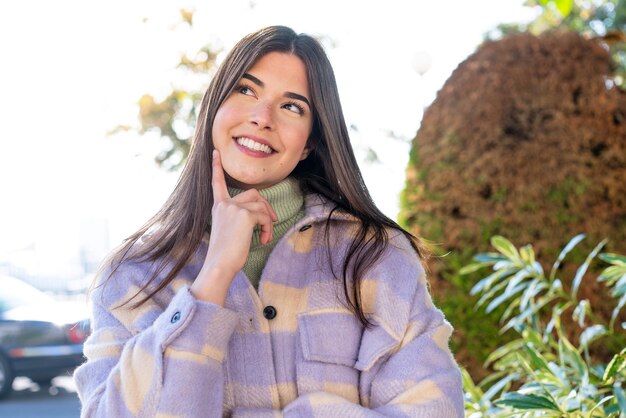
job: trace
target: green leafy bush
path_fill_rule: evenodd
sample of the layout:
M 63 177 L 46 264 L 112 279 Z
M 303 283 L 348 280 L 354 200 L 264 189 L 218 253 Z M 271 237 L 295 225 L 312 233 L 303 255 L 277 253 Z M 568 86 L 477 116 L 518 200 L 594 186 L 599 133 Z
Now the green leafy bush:
M 455 264 L 467 265 L 475 253 L 489 251 L 489 240 L 494 235 L 503 235 L 518 243 L 532 242 L 546 272 L 571 237 L 571 231 L 585 231 L 589 241 L 595 242 L 607 237 L 611 240 L 611 251 L 626 255 L 626 91 L 607 87 L 612 71 L 610 54 L 598 43 L 572 32 L 557 32 L 536 36 L 521 34 L 485 44 L 458 66 L 427 109 L 412 145 L 399 217 L 400 223 L 416 235 L 436 243 L 440 254 L 451 253 L 442 260 L 430 259 L 428 263 L 432 293 L 455 328 L 462 330 L 453 335 L 455 354 L 477 382 L 489 372 L 481 367 L 488 353 L 497 347 L 493 329 L 485 329 L 482 324 L 496 325 L 500 312 L 484 317 L 469 316 L 476 301 L 467 297 L 471 284 L 454 275 Z M 578 293 L 598 307 L 596 288 L 605 287 L 592 280 L 581 286 Z M 584 256 L 575 251 L 567 257 L 571 263 L 582 264 Z M 609 322 L 610 312 L 599 308 L 596 313 Z
M 600 252 L 607 241 L 600 242 L 577 269 L 571 281 L 564 282 L 559 276 L 564 258 L 585 236 L 577 235 L 563 248 L 547 276 L 536 258 L 532 246 L 527 245 L 518 249 L 508 240 L 500 236 L 492 236 L 491 243 L 498 252 L 477 254 L 474 258 L 475 262 L 462 268 L 460 274 L 469 274 L 490 266 L 492 271 L 473 286 L 472 293 L 481 296 L 476 307 L 484 307 L 488 313 L 501 306 L 506 308 L 501 317 L 502 331 L 513 330 L 520 336 L 493 351 L 486 362 L 495 371 L 476 385 L 466 371 L 464 377 L 466 416 L 473 418 L 484 417 L 626 417 L 626 350 L 624 346 L 626 322 L 619 324 L 620 312 L 626 304 L 626 256 Z M 595 315 L 588 300 L 578 298 L 578 290 L 593 261 L 598 258 L 608 265 L 595 278 L 606 285 L 612 298 L 606 304 L 615 304 L 610 320 L 606 324 Z M 604 360 L 593 355 L 593 349 L 601 344 L 606 347 L 618 347 Z M 572 332 L 571 327 L 577 327 L 578 332 Z

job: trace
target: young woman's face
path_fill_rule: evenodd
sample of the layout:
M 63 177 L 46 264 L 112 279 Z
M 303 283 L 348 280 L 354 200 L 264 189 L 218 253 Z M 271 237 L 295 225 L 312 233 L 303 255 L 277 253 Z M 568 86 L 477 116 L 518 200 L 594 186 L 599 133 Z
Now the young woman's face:
M 212 129 L 213 145 L 220 153 L 223 167 L 232 180 L 233 186 L 244 189 L 254 188 L 261 189 L 274 185 L 286 178 L 301 160 L 308 155 L 307 140 L 312 128 L 313 119 L 306 67 L 297 56 L 278 52 L 270 52 L 262 57 L 246 72 L 233 92 L 222 104 L 216 114 Z

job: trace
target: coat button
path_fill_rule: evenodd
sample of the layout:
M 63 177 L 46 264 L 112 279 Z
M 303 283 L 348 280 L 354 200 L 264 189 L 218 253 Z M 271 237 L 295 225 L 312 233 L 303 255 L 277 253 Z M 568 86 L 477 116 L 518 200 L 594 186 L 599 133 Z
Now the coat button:
M 303 226 L 299 229 L 300 232 L 304 232 L 312 227 L 312 225 L 308 224 Z
M 277 313 L 277 312 L 276 308 L 270 305 L 268 306 L 266 306 L 263 311 L 263 314 L 266 319 L 270 320 L 276 317 Z
M 171 322 L 172 324 L 177 322 L 179 321 L 181 316 L 180 311 L 177 311 L 171 318 Z

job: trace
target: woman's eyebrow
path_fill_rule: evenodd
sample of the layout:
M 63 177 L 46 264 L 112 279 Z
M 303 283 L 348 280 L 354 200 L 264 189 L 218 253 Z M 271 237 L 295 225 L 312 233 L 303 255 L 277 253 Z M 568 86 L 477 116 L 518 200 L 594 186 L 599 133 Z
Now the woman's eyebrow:
M 262 81 L 248 73 L 243 73 L 245 74 L 241 77 L 244 78 L 248 79 L 251 81 L 261 87 L 264 87 L 264 83 Z
M 309 108 L 311 108 L 311 106 L 307 98 L 306 97 L 296 93 L 290 92 L 286 92 L 285 95 L 285 97 L 302 101 L 306 103 Z
M 306 97 L 296 93 L 292 92 L 285 92 L 284 96 L 289 98 L 298 100 L 302 101 L 308 105 L 310 109 L 311 107 L 309 100 Z M 251 81 L 257 85 L 261 87 L 265 86 L 264 82 L 248 73 L 244 73 L 242 77 Z

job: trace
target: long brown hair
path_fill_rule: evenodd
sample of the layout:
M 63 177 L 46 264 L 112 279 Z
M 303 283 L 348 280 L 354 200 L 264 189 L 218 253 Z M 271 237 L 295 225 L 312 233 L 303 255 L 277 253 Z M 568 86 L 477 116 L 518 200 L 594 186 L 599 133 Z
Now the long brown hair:
M 318 193 L 334 204 L 336 209 L 350 213 L 361 221 L 358 231 L 347 252 L 341 273 L 344 291 L 350 308 L 364 324 L 369 324 L 362 309 L 360 290 L 361 278 L 384 251 L 389 241 L 388 228 L 400 231 L 409 239 L 418 256 L 423 256 L 419 240 L 380 212 L 373 202 L 365 185 L 351 146 L 339 98 L 338 91 L 332 67 L 320 43 L 312 37 L 305 34 L 296 34 L 292 29 L 282 26 L 273 26 L 262 29 L 243 38 L 230 52 L 221 65 L 202 99 L 198 120 L 189 156 L 173 192 L 159 211 L 137 231 L 129 237 L 111 254 L 111 276 L 124 260 L 159 262 L 152 276 L 140 291 L 145 290 L 165 268 L 169 261 L 173 263 L 160 283 L 143 297 L 134 303 L 134 307 L 140 306 L 170 283 L 195 253 L 210 222 L 213 202 L 211 183 L 212 143 L 212 126 L 217 110 L 234 89 L 245 72 L 260 58 L 270 52 L 282 52 L 296 55 L 302 60 L 307 69 L 314 121 L 308 144 L 311 151 L 306 159 L 298 164 L 291 175 L 298 179 L 303 193 Z M 156 231 L 140 246 L 133 245 L 151 228 Z M 329 238 L 330 214 L 326 224 L 326 237 Z

